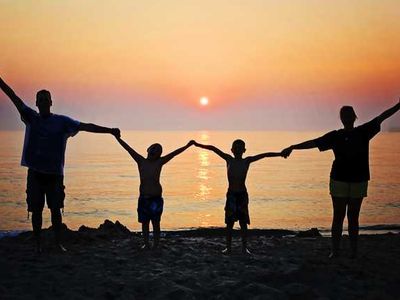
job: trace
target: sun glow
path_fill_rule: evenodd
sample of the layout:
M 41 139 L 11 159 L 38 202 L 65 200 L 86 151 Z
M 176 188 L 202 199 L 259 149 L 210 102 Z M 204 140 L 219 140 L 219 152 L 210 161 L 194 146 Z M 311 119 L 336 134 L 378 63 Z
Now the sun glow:
M 201 97 L 200 100 L 200 104 L 203 106 L 207 106 L 209 102 L 208 98 L 206 97 Z

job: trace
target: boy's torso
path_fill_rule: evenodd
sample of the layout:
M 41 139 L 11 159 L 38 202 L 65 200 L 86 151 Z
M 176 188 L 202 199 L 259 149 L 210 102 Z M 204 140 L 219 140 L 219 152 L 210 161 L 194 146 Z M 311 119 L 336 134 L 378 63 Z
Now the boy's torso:
M 249 165 L 246 159 L 241 159 L 233 158 L 227 162 L 227 171 L 229 186 L 228 191 L 235 192 L 243 192 L 247 190 L 246 187 L 245 183 L 249 167 Z
M 162 164 L 160 159 L 152 160 L 145 159 L 137 165 L 138 166 L 140 177 L 140 196 L 150 197 L 161 196 L 162 194 L 162 187 L 160 183 L 160 176 L 162 168 Z

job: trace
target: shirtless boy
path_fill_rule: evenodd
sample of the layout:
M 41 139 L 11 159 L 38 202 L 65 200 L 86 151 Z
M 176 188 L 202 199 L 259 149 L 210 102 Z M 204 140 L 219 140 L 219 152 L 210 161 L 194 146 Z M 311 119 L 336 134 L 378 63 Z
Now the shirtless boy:
M 226 247 L 223 251 L 224 254 L 230 254 L 231 252 L 232 230 L 235 222 L 238 220 L 241 228 L 242 244 L 242 254 L 250 254 L 250 252 L 247 248 L 247 227 L 250 223 L 248 208 L 248 196 L 247 189 L 245 184 L 246 178 L 250 164 L 261 159 L 269 157 L 279 157 L 283 156 L 282 153 L 269 152 L 243 158 L 243 154 L 246 152 L 245 143 L 243 140 L 238 139 L 233 142 L 231 150 L 234 156 L 232 156 L 211 145 L 205 145 L 195 142 L 195 146 L 215 152 L 219 156 L 226 161 L 228 181 L 229 185 L 226 197 L 225 214 L 225 222 L 227 227 L 226 242 Z
M 150 249 L 149 238 L 149 224 L 151 220 L 153 226 L 154 238 L 153 248 L 157 248 L 159 244 L 160 234 L 160 222 L 163 209 L 162 187 L 160 183 L 160 178 L 162 167 L 173 158 L 194 144 L 194 141 L 191 141 L 186 145 L 162 157 L 162 146 L 157 143 L 150 146 L 147 150 L 147 156 L 146 158 L 139 154 L 132 148 L 117 134 L 115 137 L 121 145 L 131 156 L 135 161 L 137 163 L 140 177 L 140 195 L 138 201 L 138 206 L 137 210 L 138 214 L 138 222 L 142 224 L 142 231 L 144 242 L 142 249 Z

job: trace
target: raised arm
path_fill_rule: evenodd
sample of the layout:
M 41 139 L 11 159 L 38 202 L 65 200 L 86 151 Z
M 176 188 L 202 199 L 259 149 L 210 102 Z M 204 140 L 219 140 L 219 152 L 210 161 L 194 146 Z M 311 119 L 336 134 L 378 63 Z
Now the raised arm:
M 250 156 L 245 159 L 250 163 L 260 160 L 264 158 L 275 157 L 283 157 L 283 153 L 282 152 L 276 153 L 278 152 L 265 152 L 267 153 L 262 153 L 254 156 Z
M 20 113 L 21 115 L 23 112 L 24 102 L 19 98 L 11 88 L 11 87 L 6 84 L 3 80 L 4 79 L 0 78 L 0 87 L 3 92 L 8 96 Z
M 89 123 L 85 123 L 81 122 L 79 126 L 79 131 L 84 131 L 94 133 L 106 133 L 116 135 L 120 134 L 119 133 L 119 129 L 117 128 L 113 128 L 103 127 L 95 124 Z
M 122 139 L 118 134 L 113 135 L 115 136 L 117 140 L 120 144 L 131 156 L 134 160 L 138 163 L 143 160 L 145 158 L 138 153 L 132 148 L 124 141 Z
M 185 145 L 186 146 L 181 147 L 166 155 L 161 158 L 162 159 L 162 163 L 164 164 L 170 161 L 171 159 L 180 154 L 191 146 L 195 144 L 196 143 L 192 140 Z
M 381 124 L 382 122 L 390 117 L 400 110 L 400 98 L 399 101 L 397 104 L 385 111 L 376 118 Z
M 215 152 L 218 155 L 225 160 L 231 159 L 232 157 L 232 156 L 226 153 L 225 153 L 216 147 L 211 145 L 206 145 L 195 142 L 194 145 L 201 148 Z

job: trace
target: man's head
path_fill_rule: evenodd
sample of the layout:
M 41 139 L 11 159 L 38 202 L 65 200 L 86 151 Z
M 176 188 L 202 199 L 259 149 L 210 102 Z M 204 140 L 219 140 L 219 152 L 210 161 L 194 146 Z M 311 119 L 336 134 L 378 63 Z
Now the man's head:
M 340 118 L 345 128 L 350 128 L 354 127 L 354 123 L 357 118 L 357 116 L 352 106 L 343 106 L 340 111 Z
M 232 143 L 232 147 L 231 150 L 235 157 L 240 157 L 244 154 L 246 150 L 245 146 L 245 142 L 239 138 Z
M 49 114 L 50 112 L 50 108 L 52 105 L 51 95 L 49 91 L 45 90 L 41 90 L 37 92 L 36 97 L 36 105 L 38 108 L 40 113 L 43 114 Z
M 152 144 L 147 150 L 149 160 L 150 159 L 157 159 L 161 157 L 162 151 L 163 150 L 162 147 L 159 143 L 154 143 L 156 144 Z

